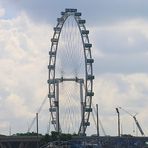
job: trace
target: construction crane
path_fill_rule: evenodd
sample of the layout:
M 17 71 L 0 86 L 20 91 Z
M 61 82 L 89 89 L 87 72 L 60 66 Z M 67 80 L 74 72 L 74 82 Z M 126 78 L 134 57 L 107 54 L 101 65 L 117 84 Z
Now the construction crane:
M 122 110 L 125 112 L 131 116 L 132 116 L 134 120 L 136 125 L 142 136 L 144 136 L 145 135 L 137 119 L 136 118 L 137 113 L 134 115 L 131 114 L 131 113 L 124 109 L 120 107 L 118 108 Z

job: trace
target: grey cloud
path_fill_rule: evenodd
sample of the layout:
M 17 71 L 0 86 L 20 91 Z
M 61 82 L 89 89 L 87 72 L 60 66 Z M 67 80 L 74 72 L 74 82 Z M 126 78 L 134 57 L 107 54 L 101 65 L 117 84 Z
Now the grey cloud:
M 148 61 L 148 57 L 146 55 L 142 55 L 136 54 L 138 55 L 128 55 L 124 56 L 120 55 L 111 55 L 104 58 L 99 58 L 95 59 L 96 63 L 94 64 L 94 68 L 95 74 L 104 73 L 147 73 L 148 71 L 147 67 Z
M 129 33 L 120 32 L 116 31 L 101 31 L 96 34 L 98 35 L 95 42 L 97 47 L 103 52 L 106 54 L 131 54 L 135 53 L 135 54 L 148 52 L 148 40 L 146 36 L 139 31 L 131 30 L 127 32 Z
M 60 11 L 63 11 L 66 7 L 79 8 L 77 9 L 83 13 L 85 18 L 91 22 L 91 24 L 99 22 L 100 24 L 106 22 L 111 23 L 111 22 L 125 19 L 134 18 L 139 18 L 143 17 L 146 18 L 148 13 L 147 12 L 147 8 L 148 2 L 147 0 L 143 0 L 139 1 L 140 0 L 130 0 L 132 1 L 126 0 L 122 1 L 114 0 L 110 1 L 106 0 L 105 1 L 97 0 L 90 1 L 88 0 L 84 0 L 78 1 L 80 0 L 71 1 L 67 0 L 61 1 L 57 0 L 51 1 L 53 0 L 43 0 L 45 1 L 35 0 L 30 1 L 28 0 L 7 0 L 7 4 L 5 1 L 5 5 L 12 5 L 19 10 L 25 10 L 33 19 L 48 22 L 55 22 L 56 19 L 59 15 Z
M 0 87 L 0 98 L 2 99 L 7 97 L 10 93 L 10 92 L 1 86 Z
M 94 30 L 90 35 L 90 39 L 91 39 L 94 46 L 93 45 L 92 51 L 92 55 L 94 55 L 95 62 L 94 66 L 94 70 L 96 74 L 101 73 L 137 73 L 148 72 L 147 68 L 148 62 L 148 48 L 147 27 L 147 21 L 140 22 L 136 21 L 134 21 L 131 23 L 127 21 L 125 24 L 119 23 L 110 26 L 110 25 L 103 27 L 99 27 L 95 29 L 91 29 Z

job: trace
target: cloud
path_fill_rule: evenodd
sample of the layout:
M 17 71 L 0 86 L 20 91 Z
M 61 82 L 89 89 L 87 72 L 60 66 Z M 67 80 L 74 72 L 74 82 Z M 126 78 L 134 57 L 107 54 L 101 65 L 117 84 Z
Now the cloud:
M 0 17 L 3 17 L 5 14 L 5 9 L 4 8 L 0 8 Z
M 113 128 L 116 129 L 116 113 L 115 108 L 120 106 L 127 110 L 133 114 L 136 112 L 137 113 L 138 113 L 137 117 L 142 126 L 143 130 L 144 128 L 146 133 L 147 132 L 146 128 L 147 126 L 146 122 L 147 120 L 145 116 L 145 112 L 147 111 L 147 106 L 148 102 L 147 101 L 148 79 L 148 75 L 146 74 L 127 74 L 129 75 L 121 74 L 101 74 L 96 77 L 94 89 L 95 95 L 93 99 L 94 104 L 98 103 L 99 105 L 99 112 L 100 118 L 103 124 L 105 129 L 107 129 L 107 134 L 115 134 L 115 132 L 114 131 L 110 129 L 110 124 L 109 126 L 107 121 L 111 120 L 110 121 L 111 125 L 115 127 Z M 125 133 L 130 133 L 133 122 L 133 119 L 127 114 L 123 111 L 121 110 L 121 116 L 122 124 L 124 125 L 124 129 L 123 127 Z
M 147 1 L 140 1 L 136 0 L 120 2 L 116 0 L 111 2 L 105 1 L 94 1 L 93 3 L 90 1 L 76 1 L 73 3 L 70 1 L 44 1 L 44 3 L 40 1 L 9 0 L 5 1 L 0 0 L 2 3 L 3 14 L 0 20 L 0 61 L 1 71 L 0 76 L 1 80 L 0 87 L 0 99 L 2 111 L 0 108 L 1 123 L 0 126 L 4 128 L 3 133 L 7 134 L 7 129 L 11 123 L 13 133 L 18 132 L 27 131 L 27 127 L 31 122 L 34 117 L 37 110 L 48 90 L 47 84 L 48 74 L 47 66 L 48 64 L 48 52 L 50 48 L 49 43 L 53 33 L 52 27 L 56 24 L 56 18 L 61 15 L 59 11 L 63 10 L 67 7 L 76 7 L 83 13 L 83 17 L 88 21 L 86 25 L 90 31 L 90 39 L 93 43 L 92 54 L 95 60 L 94 67 L 95 80 L 94 87 L 95 97 L 92 99 L 94 104 L 98 103 L 99 105 L 100 118 L 107 133 L 111 135 L 116 135 L 116 116 L 115 107 L 120 106 L 139 113 L 137 118 L 141 121 L 142 127 L 147 128 L 147 102 L 148 78 L 147 74 L 148 54 L 148 49 L 147 42 L 148 38 L 147 19 L 145 19 L 147 15 L 146 11 Z M 45 133 L 48 122 L 48 110 L 49 106 L 48 99 L 42 112 L 39 116 L 40 122 L 40 132 Z M 125 133 L 131 133 L 132 121 L 124 112 L 122 115 L 122 121 L 123 127 L 127 127 Z M 91 119 L 92 126 L 88 129 L 88 133 L 92 134 L 95 133 L 93 119 Z M 72 89 L 69 86 L 69 91 Z
M 8 118 L 10 112 L 11 114 L 13 117 L 14 118 L 19 118 L 19 117 L 23 118 L 27 116 L 25 115 L 29 116 L 29 114 L 28 110 L 24 104 L 22 99 L 18 96 L 16 94 L 12 94 L 12 92 L 3 103 L 1 107 L 2 109 L 2 107 L 7 108 L 5 116 Z
M 117 54 L 121 54 L 128 53 L 128 54 L 140 52 L 148 52 L 148 47 L 147 43 L 148 37 L 148 29 L 147 27 L 148 21 L 140 19 L 137 19 L 133 20 L 128 20 L 120 22 L 121 23 L 108 24 L 104 26 L 98 26 L 94 28 L 92 28 L 92 33 L 90 33 L 93 34 L 92 40 L 96 42 L 95 46 L 98 46 L 98 49 L 102 50 L 102 52 L 107 53 Z
M 146 91 L 148 87 L 147 83 L 148 79 L 148 78 L 147 74 L 130 74 L 126 75 L 122 74 L 115 74 L 117 75 L 111 74 L 108 74 L 104 75 L 98 75 L 95 81 L 99 82 L 97 83 L 95 83 L 95 87 L 101 91 L 99 92 L 96 90 L 94 91 L 99 93 L 96 94 L 96 96 L 101 96 L 97 98 L 100 98 L 107 107 L 107 108 L 112 105 L 110 104 L 115 104 L 115 105 L 120 103 L 131 106 L 133 102 L 135 102 L 134 107 L 137 103 L 137 107 L 141 108 L 137 102 L 142 99 L 142 100 L 146 100 L 144 99 L 147 95 Z M 109 101 L 108 102 L 106 101 L 104 103 L 104 99 Z M 147 104 L 143 103 L 146 101 L 142 102 L 144 106 L 145 105 Z M 114 101 L 117 99 L 119 99 L 119 101 Z M 111 98 L 108 100 L 108 97 Z M 108 92 L 107 94 L 105 93 Z M 146 93 L 143 93 L 144 92 Z
M 24 11 L 36 21 L 40 22 L 50 22 L 54 23 L 56 19 L 59 15 L 59 11 L 61 11 L 65 9 L 66 8 L 76 8 L 83 13 L 84 17 L 87 21 L 88 19 L 92 26 L 93 25 L 97 23 L 102 24 L 108 23 L 112 23 L 116 21 L 120 21 L 127 20 L 133 18 L 142 18 L 146 19 L 147 17 L 147 7 L 146 7 L 148 3 L 147 0 L 141 0 L 143 1 L 135 0 L 130 0 L 132 1 L 126 0 L 122 1 L 114 0 L 110 1 L 106 0 L 104 1 L 98 0 L 94 0 L 93 2 L 88 0 L 84 0 L 78 1 L 79 0 L 74 1 L 70 1 L 66 0 L 62 1 L 54 0 L 55 1 L 49 0 L 44 0 L 44 2 L 40 1 L 32 0 L 33 1 L 25 0 L 7 0 L 6 2 L 2 2 L 4 6 L 10 9 L 11 8 L 15 15 L 15 12 L 20 13 L 18 12 L 22 10 Z
M 25 13 L 21 13 L 18 17 L 10 19 L 0 19 L 0 59 L 1 71 L 0 75 L 1 79 L 0 89 L 1 115 L 3 118 L 1 122 L 7 122 L 13 126 L 13 132 L 21 131 L 27 131 L 27 121 L 29 125 L 33 117 L 34 117 L 37 110 L 42 101 L 43 97 L 47 94 L 47 83 L 48 76 L 47 72 L 49 43 L 50 30 L 50 26 L 42 25 L 44 24 L 37 25 L 29 19 L 29 18 Z M 49 104 L 47 99 L 46 109 L 48 113 L 48 108 Z M 18 126 L 16 121 L 20 121 Z M 46 114 L 47 117 L 50 114 Z M 46 131 L 44 128 L 44 132 Z
M 123 22 L 112 24 L 108 24 L 104 26 L 102 26 L 94 27 L 90 28 L 90 39 L 94 46 L 93 45 L 92 51 L 96 62 L 95 63 L 95 68 L 94 68 L 96 73 L 103 73 L 101 72 L 108 73 L 128 73 L 147 72 L 148 54 L 148 43 L 147 45 L 148 37 L 148 31 L 147 26 L 148 22 L 145 20 L 137 19 L 139 20 L 128 20 Z

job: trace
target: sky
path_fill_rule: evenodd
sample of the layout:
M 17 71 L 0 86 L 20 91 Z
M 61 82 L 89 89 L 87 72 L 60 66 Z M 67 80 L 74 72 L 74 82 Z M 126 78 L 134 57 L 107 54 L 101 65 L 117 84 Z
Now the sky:
M 53 27 L 57 24 L 56 19 L 60 16 L 60 12 L 65 10 L 65 8 L 76 8 L 82 13 L 82 17 L 86 20 L 86 26 L 90 32 L 89 36 L 90 40 L 93 45 L 92 54 L 95 61 L 94 66 L 94 73 L 95 77 L 94 84 L 94 91 L 95 95 L 93 99 L 93 104 L 99 104 L 99 112 L 100 118 L 107 135 L 117 135 L 117 115 L 115 108 L 120 106 L 133 114 L 137 113 L 137 118 L 146 135 L 148 135 L 147 124 L 148 120 L 147 116 L 148 108 L 148 67 L 148 12 L 147 8 L 148 0 L 95 0 L 91 1 L 87 0 L 61 0 L 63 1 L 54 0 L 0 0 L 0 83 L 0 134 L 4 134 L 8 135 L 11 127 L 11 133 L 22 132 L 26 132 L 40 105 L 48 92 L 48 87 L 47 83 L 48 75 L 48 70 L 47 68 L 49 57 L 48 53 L 51 45 L 50 40 L 53 34 Z M 121 110 L 122 134 L 134 134 L 133 129 L 134 125 L 133 120 L 130 116 Z M 44 133 L 47 131 L 49 116 L 48 110 L 49 106 L 48 101 L 47 101 L 39 118 L 40 132 Z M 96 133 L 92 126 L 88 129 L 88 133 Z M 103 135 L 102 131 L 99 132 Z

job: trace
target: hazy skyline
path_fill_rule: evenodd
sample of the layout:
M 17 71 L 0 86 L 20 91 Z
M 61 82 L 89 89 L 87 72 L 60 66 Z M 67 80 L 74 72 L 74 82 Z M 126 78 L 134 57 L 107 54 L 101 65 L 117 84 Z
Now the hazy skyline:
M 148 0 L 121 0 L 103 1 L 99 0 L 87 1 L 89 0 L 73 1 L 65 0 L 61 1 L 53 0 L 31 0 L 33 1 L 25 0 L 0 0 L 0 66 L 1 70 L 0 75 L 0 134 L 8 134 L 9 126 L 12 125 L 12 133 L 26 131 L 30 123 L 42 101 L 48 92 L 48 84 L 47 86 L 48 72 L 47 68 L 48 62 L 48 52 L 50 49 L 50 40 L 53 34 L 53 28 L 56 24 L 56 19 L 60 16 L 60 12 L 68 8 L 77 8 L 82 14 L 82 18 L 86 19 L 86 26 L 90 31 L 90 41 L 93 45 L 92 54 L 95 60 L 94 67 L 95 80 L 94 85 L 94 93 L 95 91 L 94 104 L 99 103 L 100 118 L 108 135 L 116 135 L 116 116 L 115 107 L 120 106 L 130 111 L 139 113 L 137 117 L 146 134 L 147 130 L 148 94 L 148 21 L 148 12 L 147 8 L 148 4 Z M 133 125 L 133 120 L 126 114 L 122 112 L 122 121 L 123 131 L 126 133 L 132 133 Z M 40 132 L 46 132 L 48 121 L 47 117 L 49 105 L 47 100 L 47 103 L 40 117 Z

